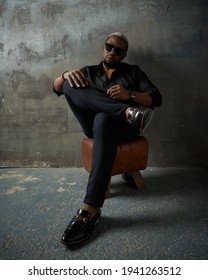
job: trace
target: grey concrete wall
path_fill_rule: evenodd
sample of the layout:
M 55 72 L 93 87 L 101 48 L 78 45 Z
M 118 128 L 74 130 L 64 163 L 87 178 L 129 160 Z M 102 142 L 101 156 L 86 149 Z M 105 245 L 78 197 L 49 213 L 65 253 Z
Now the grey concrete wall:
M 81 166 L 81 141 L 83 134 L 79 125 L 69 109 L 64 97 L 58 98 L 52 91 L 51 85 L 54 78 L 65 70 L 79 68 L 87 64 L 100 63 L 103 42 L 108 34 L 115 31 L 120 31 L 126 34 L 130 42 L 130 47 L 127 62 L 137 64 L 145 71 L 162 92 L 164 101 L 162 107 L 156 111 L 155 117 L 145 133 L 150 142 L 149 166 L 175 166 L 194 165 L 203 166 L 208 164 L 207 103 L 208 99 L 207 84 L 207 47 L 208 43 L 207 20 L 208 2 L 201 0 L 171 0 L 154 0 L 150 1 L 138 0 L 109 0 L 104 1 L 64 0 L 57 1 L 47 0 L 0 0 L 0 154 L 0 166 Z

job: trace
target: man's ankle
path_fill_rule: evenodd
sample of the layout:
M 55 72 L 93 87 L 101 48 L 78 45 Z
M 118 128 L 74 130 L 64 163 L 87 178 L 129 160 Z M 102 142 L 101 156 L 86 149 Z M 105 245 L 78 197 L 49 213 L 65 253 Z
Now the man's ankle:
M 83 204 L 81 208 L 82 209 L 88 211 L 91 215 L 91 217 L 95 216 L 99 210 L 99 207 L 91 205 L 84 203 Z

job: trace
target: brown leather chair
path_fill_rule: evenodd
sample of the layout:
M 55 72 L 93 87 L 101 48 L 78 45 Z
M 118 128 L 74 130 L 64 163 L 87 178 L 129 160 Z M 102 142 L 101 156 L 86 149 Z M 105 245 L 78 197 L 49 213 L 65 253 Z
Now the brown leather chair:
M 124 143 L 118 145 L 117 152 L 114 164 L 112 170 L 111 175 L 124 174 L 130 174 L 134 181 L 138 189 L 144 187 L 144 181 L 140 171 L 146 169 L 147 165 L 148 153 L 148 142 L 146 138 L 142 136 L 140 136 L 135 140 Z M 93 139 L 84 138 L 82 142 L 82 156 L 84 167 L 89 173 L 91 170 L 92 159 L 92 155 Z M 106 193 L 106 197 L 108 197 L 110 192 L 110 183 L 109 181 L 108 189 Z

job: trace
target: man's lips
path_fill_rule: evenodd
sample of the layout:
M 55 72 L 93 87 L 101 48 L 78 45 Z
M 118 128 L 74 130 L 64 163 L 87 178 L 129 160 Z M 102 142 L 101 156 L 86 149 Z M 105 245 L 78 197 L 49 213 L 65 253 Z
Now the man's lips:
M 106 58 L 110 60 L 114 60 L 114 56 L 112 55 L 108 55 Z

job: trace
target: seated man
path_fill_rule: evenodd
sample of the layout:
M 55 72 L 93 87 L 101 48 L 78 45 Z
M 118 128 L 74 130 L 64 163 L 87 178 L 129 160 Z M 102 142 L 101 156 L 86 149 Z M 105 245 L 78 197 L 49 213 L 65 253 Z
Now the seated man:
M 123 59 L 126 57 L 128 48 L 128 40 L 123 34 L 116 32 L 108 36 L 104 44 L 103 51 L 103 61 L 98 65 L 87 66 L 79 70 L 66 71 L 60 76 L 55 79 L 53 87 L 55 92 L 59 95 L 64 94 L 72 111 L 80 124 L 87 137 L 94 138 L 92 161 L 92 168 L 90 172 L 83 203 L 77 213 L 71 221 L 65 231 L 60 241 L 65 244 L 73 244 L 81 242 L 87 239 L 91 234 L 95 225 L 97 224 L 101 217 L 101 207 L 104 205 L 105 195 L 110 177 L 112 168 L 116 154 L 118 143 L 126 142 L 137 138 L 140 133 L 140 105 L 154 109 L 154 107 L 160 106 L 162 102 L 162 98 L 160 93 L 144 72 L 137 66 L 123 63 Z

